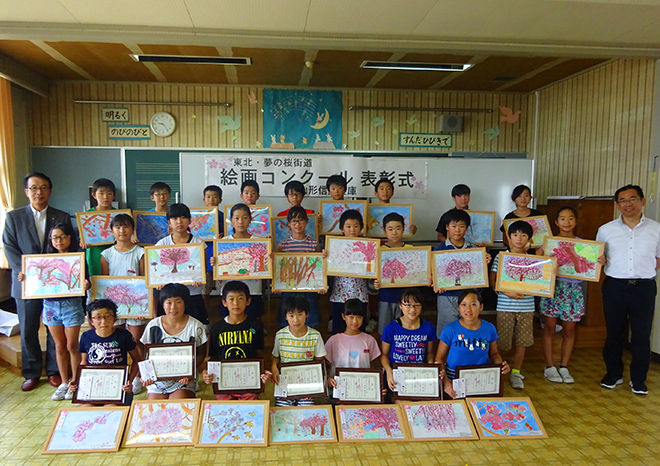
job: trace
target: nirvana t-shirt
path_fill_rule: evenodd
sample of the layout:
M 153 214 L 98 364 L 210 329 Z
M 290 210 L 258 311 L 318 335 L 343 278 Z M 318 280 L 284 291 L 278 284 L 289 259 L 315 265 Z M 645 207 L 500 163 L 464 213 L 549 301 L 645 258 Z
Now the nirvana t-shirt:
M 382 336 L 382 341 L 391 345 L 389 356 L 390 363 L 426 363 L 428 359 L 427 355 L 429 343 L 436 340 L 436 330 L 432 324 L 424 320 L 420 320 L 420 328 L 412 330 L 406 329 L 399 323 L 399 318 L 386 326 Z
M 91 329 L 83 333 L 80 338 L 79 349 L 79 353 L 87 353 L 88 365 L 118 365 L 123 366 L 127 365 L 127 353 L 133 350 L 137 346 L 130 332 L 122 328 L 115 328 L 113 334 L 108 337 L 102 337 L 97 335 L 95 329 Z
M 233 325 L 227 322 L 226 319 L 221 320 L 212 326 L 210 332 L 210 344 L 209 355 L 212 360 L 243 359 L 251 359 L 257 357 L 257 351 L 264 349 L 264 336 L 262 322 L 247 317 L 243 322 Z

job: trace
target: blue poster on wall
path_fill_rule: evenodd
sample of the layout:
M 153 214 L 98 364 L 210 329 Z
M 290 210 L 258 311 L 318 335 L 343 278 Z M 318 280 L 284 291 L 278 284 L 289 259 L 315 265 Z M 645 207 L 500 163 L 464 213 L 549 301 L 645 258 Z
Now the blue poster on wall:
M 338 91 L 299 90 L 263 89 L 263 123 L 264 147 L 276 149 L 310 149 L 329 150 L 342 148 L 342 93 Z

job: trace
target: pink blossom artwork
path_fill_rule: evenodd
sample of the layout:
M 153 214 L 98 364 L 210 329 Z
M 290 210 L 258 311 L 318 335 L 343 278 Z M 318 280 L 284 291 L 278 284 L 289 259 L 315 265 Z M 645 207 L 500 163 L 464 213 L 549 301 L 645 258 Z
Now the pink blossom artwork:
M 151 306 L 151 300 L 152 294 L 146 286 L 146 277 L 117 277 L 95 276 L 92 279 L 92 295 L 93 299 L 110 299 L 117 305 L 118 309 L 117 313 L 119 318 L 152 317 Z
M 379 240 L 360 238 L 350 238 L 331 236 L 326 236 L 326 247 L 327 255 L 326 262 L 327 266 L 326 271 L 327 275 L 336 276 L 348 276 L 366 278 L 377 278 L 378 270 L 377 270 L 379 258 Z
M 453 289 L 478 288 L 488 286 L 488 272 L 486 260 L 486 253 L 484 248 L 472 248 L 468 249 L 455 249 L 433 252 L 433 280 L 436 291 L 441 288 L 446 290 Z
M 405 431 L 402 426 L 402 418 L 400 408 L 396 405 L 371 405 L 359 406 L 348 407 L 340 406 L 336 408 L 340 422 L 339 426 L 340 432 L 340 441 L 354 441 L 403 440 L 407 438 Z
M 386 237 L 383 222 L 384 217 L 390 213 L 399 213 L 404 219 L 404 237 L 411 236 L 410 226 L 413 221 L 413 208 L 412 204 L 368 204 L 367 209 L 367 217 L 364 219 L 367 227 L 367 236 L 372 237 Z
M 331 406 L 325 405 L 318 405 L 318 406 L 283 408 L 274 408 L 270 410 L 270 426 L 271 444 L 278 444 L 312 442 L 335 442 L 334 420 Z
M 193 445 L 195 430 L 197 424 L 200 399 L 190 400 L 172 400 L 134 401 L 131 410 L 131 415 L 125 432 L 124 446 L 130 447 L 170 445 Z
M 557 263 L 557 259 L 543 256 L 537 256 L 521 254 L 505 253 L 503 252 L 498 255 L 496 291 L 518 292 L 523 294 L 547 297 L 552 297 L 554 293 L 555 273 L 555 268 Z
M 271 236 L 272 205 L 250 205 L 251 221 L 247 231 L 254 238 L 266 238 Z M 233 205 L 225 205 L 225 231 L 227 236 L 235 234 L 230 222 L 230 212 Z
M 249 278 L 259 278 L 261 279 L 272 278 L 272 262 L 270 258 L 271 248 L 270 240 L 266 239 L 257 239 L 235 240 L 227 239 L 229 240 L 216 240 L 214 245 L 216 261 L 214 269 L 214 279 L 223 280 Z
M 460 400 L 413 403 L 402 403 L 410 433 L 415 440 L 445 440 L 468 439 L 478 440 L 478 436 L 473 426 L 464 401 Z
M 347 210 L 357 210 L 365 219 L 366 205 L 366 201 L 320 201 L 320 212 L 322 216 L 322 223 L 320 231 L 321 234 L 341 234 L 339 227 L 339 221 L 343 212 Z
M 147 287 L 153 287 L 170 283 L 180 283 L 189 285 L 198 282 L 204 282 L 205 278 L 206 268 L 204 262 L 204 243 L 194 243 L 186 245 L 154 246 L 145 248 L 146 265 Z
M 519 398 L 471 398 L 468 402 L 470 408 L 481 439 L 500 440 L 514 438 L 546 438 L 547 435 L 530 398 L 525 397 Z
M 83 408 L 75 407 L 59 408 L 51 432 L 44 446 L 42 453 L 65 453 L 99 451 L 118 451 L 129 408 L 109 406 L 105 407 Z
M 84 286 L 85 274 L 84 252 L 73 253 L 30 255 L 23 255 L 23 272 L 25 276 L 23 283 L 23 299 L 31 299 L 53 297 L 81 296 L 85 294 Z
M 424 286 L 428 286 L 431 273 L 430 268 L 430 261 L 431 247 L 422 247 L 394 248 L 380 247 L 380 280 L 382 288 L 391 287 Z
M 268 417 L 269 417 L 268 401 L 204 401 L 202 406 L 200 434 L 197 446 L 267 446 Z
M 557 258 L 557 276 L 592 281 L 599 281 L 601 268 L 597 261 L 598 257 L 602 255 L 604 250 L 604 243 L 586 240 L 555 237 L 546 237 L 543 248 L 546 255 Z
M 531 239 L 531 246 L 536 247 L 541 247 L 546 236 L 552 236 L 550 225 L 546 215 L 543 216 L 539 216 L 520 218 L 507 219 L 503 221 L 507 235 L 509 225 L 514 222 L 520 220 L 522 220 L 531 225 L 533 231 L 533 235 Z
M 219 229 L 218 220 L 218 212 L 216 208 L 200 208 L 191 208 L 191 215 L 190 232 L 194 235 L 204 240 L 212 240 L 217 238 Z
M 126 214 L 131 215 L 131 210 L 124 210 L 100 211 L 80 212 L 76 213 L 77 222 L 81 238 L 88 245 L 94 245 L 113 244 L 115 240 L 110 227 L 110 223 L 115 216 L 119 214 Z

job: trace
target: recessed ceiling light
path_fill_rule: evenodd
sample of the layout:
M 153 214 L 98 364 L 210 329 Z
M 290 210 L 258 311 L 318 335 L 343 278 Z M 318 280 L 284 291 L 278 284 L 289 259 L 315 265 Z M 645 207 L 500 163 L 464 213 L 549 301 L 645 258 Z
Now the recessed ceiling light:
M 458 72 L 466 70 L 473 66 L 470 64 L 451 64 L 441 63 L 419 62 L 400 62 L 378 61 L 363 61 L 360 67 L 365 68 L 385 69 L 394 70 L 432 71 Z
M 137 62 L 153 62 L 176 63 L 199 64 L 237 65 L 251 65 L 251 58 L 235 57 L 225 57 L 203 56 L 168 55 L 131 54 L 128 55 Z

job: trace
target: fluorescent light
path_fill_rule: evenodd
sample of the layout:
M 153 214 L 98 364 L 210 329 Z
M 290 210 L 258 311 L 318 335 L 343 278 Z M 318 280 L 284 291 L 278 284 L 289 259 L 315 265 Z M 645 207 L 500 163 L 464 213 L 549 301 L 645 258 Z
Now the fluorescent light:
M 153 62 L 176 63 L 199 64 L 237 65 L 251 65 L 251 58 L 235 57 L 198 56 L 172 55 L 161 55 L 139 54 L 129 54 L 130 57 L 137 62 Z
M 360 67 L 367 68 L 397 70 L 430 71 L 436 71 L 457 72 L 464 71 L 473 66 L 470 64 L 452 64 L 440 63 L 418 62 L 400 62 L 378 61 L 367 61 L 363 61 Z

